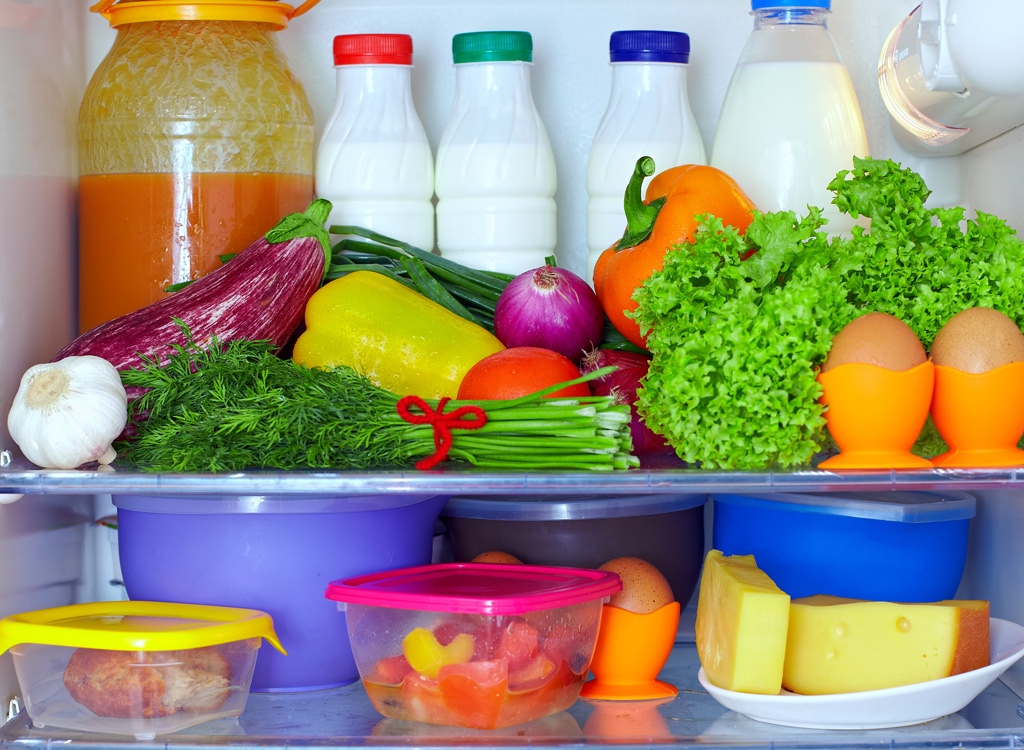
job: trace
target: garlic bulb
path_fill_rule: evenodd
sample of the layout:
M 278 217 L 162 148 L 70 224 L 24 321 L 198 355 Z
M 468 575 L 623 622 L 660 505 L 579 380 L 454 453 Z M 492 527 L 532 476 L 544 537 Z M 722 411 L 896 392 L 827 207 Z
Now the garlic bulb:
M 56 362 L 36 365 L 28 369 L 23 376 L 8 417 L 8 426 L 11 436 L 29 460 L 42 468 L 71 469 L 93 460 L 108 465 L 117 456 L 111 445 L 127 423 L 127 396 L 116 368 L 106 360 L 96 356 L 87 355 L 67 358 Z

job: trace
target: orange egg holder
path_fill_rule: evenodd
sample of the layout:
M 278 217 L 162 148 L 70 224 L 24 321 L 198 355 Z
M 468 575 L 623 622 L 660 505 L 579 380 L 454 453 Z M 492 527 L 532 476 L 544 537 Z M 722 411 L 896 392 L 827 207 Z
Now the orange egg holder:
M 1024 430 L 1024 362 L 1014 362 L 980 374 L 967 373 L 945 366 L 935 366 L 935 389 L 931 409 L 932 420 L 951 450 L 932 459 L 932 465 L 947 468 L 1000 467 L 1024 465 L 1024 452 L 1017 447 Z
M 640 614 L 609 604 L 603 605 L 601 621 L 594 655 L 590 666 L 595 678 L 585 683 L 579 695 L 584 698 L 611 700 L 643 700 L 674 697 L 679 692 L 675 686 L 657 679 L 669 656 L 675 641 L 680 617 L 680 602 L 672 602 L 650 613 Z
M 907 371 L 892 371 L 870 364 L 845 364 L 817 375 L 824 391 L 820 401 L 827 407 L 825 416 L 828 429 L 841 451 L 817 467 L 828 470 L 950 468 L 980 468 L 1024 466 L 1024 452 L 1016 447 L 1024 432 L 1024 363 L 1011 363 L 981 374 L 969 374 L 944 366 L 936 366 L 929 360 Z M 930 461 L 910 452 L 930 413 L 950 450 Z

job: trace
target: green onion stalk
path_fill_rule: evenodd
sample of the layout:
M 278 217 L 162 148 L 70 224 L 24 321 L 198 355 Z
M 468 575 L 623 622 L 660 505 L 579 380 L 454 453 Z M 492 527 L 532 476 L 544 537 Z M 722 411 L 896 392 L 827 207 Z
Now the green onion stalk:
M 165 361 L 146 359 L 143 366 L 121 372 L 124 386 L 146 389 L 130 406 L 131 437 L 117 443 L 118 455 L 143 471 L 220 472 L 272 468 L 281 470 L 398 468 L 437 455 L 437 424 L 413 424 L 400 414 L 400 396 L 378 386 L 351 368 L 312 369 L 274 355 L 271 342 L 242 340 L 199 346 L 182 324 L 186 339 Z M 487 469 L 598 471 L 622 470 L 640 465 L 632 453 L 629 407 L 608 396 L 568 398 L 546 396 L 567 386 L 601 377 L 614 368 L 605 368 L 517 399 L 498 401 L 421 399 L 429 411 L 450 415 L 457 410 L 484 411 L 486 423 L 474 429 L 462 429 L 456 420 L 448 419 L 450 443 L 444 460 Z

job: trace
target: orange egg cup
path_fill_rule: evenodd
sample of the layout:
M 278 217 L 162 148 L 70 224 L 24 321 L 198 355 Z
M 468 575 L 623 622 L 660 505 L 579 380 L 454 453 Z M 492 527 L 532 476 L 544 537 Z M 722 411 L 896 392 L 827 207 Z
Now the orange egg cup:
M 580 695 L 585 698 L 615 700 L 642 700 L 675 696 L 679 692 L 676 687 L 656 678 L 668 659 L 676 637 L 680 614 L 679 602 L 673 602 L 647 614 L 639 614 L 608 604 L 603 605 L 601 622 L 594 655 L 590 667 L 595 677 L 583 685 Z
M 930 413 L 937 429 L 951 450 L 932 459 L 931 464 L 947 468 L 971 468 L 1017 466 L 1024 465 L 1024 452 L 1016 447 L 1024 432 L 1024 362 L 1014 362 L 977 375 L 945 366 L 935 366 L 935 386 Z
M 845 364 L 817 375 L 824 391 L 820 401 L 828 407 L 825 414 L 828 430 L 840 449 L 840 454 L 823 461 L 818 467 L 824 469 L 903 469 L 932 468 L 931 462 L 910 452 L 927 419 L 934 389 L 934 365 L 930 360 L 906 371 L 892 371 L 873 365 L 853 363 Z

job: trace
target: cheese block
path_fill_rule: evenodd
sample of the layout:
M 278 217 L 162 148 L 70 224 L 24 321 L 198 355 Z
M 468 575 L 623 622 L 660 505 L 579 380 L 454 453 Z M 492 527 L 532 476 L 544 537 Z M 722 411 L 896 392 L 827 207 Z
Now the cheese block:
M 748 693 L 779 694 L 781 687 L 791 598 L 758 568 L 753 555 L 724 556 L 719 550 L 711 550 L 706 556 L 699 587 L 696 626 L 696 643 L 701 664 L 710 683 L 725 689 Z
M 792 692 L 810 695 L 866 691 L 928 681 L 976 669 L 989 663 L 989 607 L 986 601 L 950 600 L 931 603 L 909 604 L 859 600 L 823 595 L 794 599 L 791 604 L 783 680 L 784 687 Z

